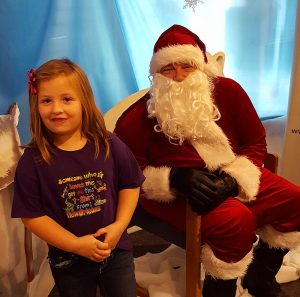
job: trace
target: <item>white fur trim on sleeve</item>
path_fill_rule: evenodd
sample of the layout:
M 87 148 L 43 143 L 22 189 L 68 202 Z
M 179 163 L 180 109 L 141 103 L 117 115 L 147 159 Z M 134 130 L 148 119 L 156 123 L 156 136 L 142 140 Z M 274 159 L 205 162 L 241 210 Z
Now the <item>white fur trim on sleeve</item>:
M 247 254 L 240 261 L 233 263 L 234 262 L 228 263 L 217 258 L 214 254 L 210 247 L 206 244 L 204 244 L 201 251 L 201 259 L 205 272 L 214 277 L 214 278 L 226 280 L 242 277 L 245 273 L 248 267 L 252 260 L 253 256 L 253 249 Z
M 295 231 L 293 232 L 289 232 L 283 233 L 276 230 L 270 225 L 267 225 L 257 230 L 257 233 L 264 242 L 268 243 L 269 246 L 274 248 L 291 249 L 295 249 L 295 248 L 300 246 L 300 232 Z
M 146 178 L 142 186 L 142 190 L 143 190 L 147 199 L 155 200 L 161 202 L 169 202 L 175 199 L 175 195 L 171 192 L 169 184 L 169 177 L 171 168 L 167 167 L 155 167 L 149 166 L 144 169 L 143 173 Z
M 240 192 L 238 197 L 236 197 L 242 201 L 248 201 L 255 200 L 255 196 L 257 195 L 259 189 L 261 172 L 259 168 L 250 161 L 250 160 L 243 156 L 237 156 L 234 161 L 222 167 L 221 169 L 230 175 L 235 178 L 240 187 Z

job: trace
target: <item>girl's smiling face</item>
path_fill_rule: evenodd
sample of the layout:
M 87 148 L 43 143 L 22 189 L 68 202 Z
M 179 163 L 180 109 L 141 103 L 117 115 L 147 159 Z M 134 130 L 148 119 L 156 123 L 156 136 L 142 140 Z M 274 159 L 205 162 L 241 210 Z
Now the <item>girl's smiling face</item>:
M 70 79 L 64 75 L 60 75 L 53 79 L 44 81 L 39 84 L 38 91 L 38 109 L 43 125 L 49 130 L 53 136 L 54 143 L 58 141 L 60 143 L 67 140 L 69 141 L 81 139 L 82 123 L 82 106 L 79 93 L 72 85 Z

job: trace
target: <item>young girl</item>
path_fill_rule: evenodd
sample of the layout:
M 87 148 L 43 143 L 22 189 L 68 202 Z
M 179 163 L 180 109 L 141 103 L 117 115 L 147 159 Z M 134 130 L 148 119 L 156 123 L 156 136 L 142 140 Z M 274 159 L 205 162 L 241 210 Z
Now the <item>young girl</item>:
M 134 157 L 125 144 L 114 135 L 106 131 L 103 118 L 95 103 L 92 90 L 87 77 L 81 69 L 68 59 L 49 60 L 37 69 L 29 71 L 29 95 L 32 138 L 18 164 L 15 179 L 15 191 L 11 217 L 20 217 L 27 228 L 49 244 L 49 261 L 54 279 L 61 296 L 76 297 L 95 297 L 98 284 L 103 297 L 136 297 L 136 291 L 133 260 L 129 239 L 126 230 L 138 201 L 139 188 L 144 178 Z

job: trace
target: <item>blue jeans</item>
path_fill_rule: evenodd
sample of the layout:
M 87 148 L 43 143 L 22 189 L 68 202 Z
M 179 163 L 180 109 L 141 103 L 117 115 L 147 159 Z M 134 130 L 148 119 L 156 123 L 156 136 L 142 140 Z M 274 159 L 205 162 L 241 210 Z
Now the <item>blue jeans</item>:
M 96 297 L 97 286 L 100 286 L 101 297 L 136 297 L 136 284 L 134 272 L 134 265 L 132 252 L 130 251 L 116 249 L 111 253 L 110 257 L 99 263 L 94 262 L 82 257 L 74 255 L 70 258 L 58 259 L 49 259 L 51 269 L 56 285 L 61 297 Z

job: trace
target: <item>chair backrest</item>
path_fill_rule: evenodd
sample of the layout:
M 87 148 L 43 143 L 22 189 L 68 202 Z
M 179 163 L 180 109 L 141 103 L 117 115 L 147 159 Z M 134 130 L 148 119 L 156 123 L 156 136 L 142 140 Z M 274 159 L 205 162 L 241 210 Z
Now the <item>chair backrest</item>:
M 130 95 L 119 102 L 104 114 L 104 118 L 107 130 L 111 131 L 111 133 L 114 129 L 116 123 L 121 114 L 130 106 L 144 95 L 146 94 L 149 89 L 144 89 Z
M 278 164 L 279 160 L 278 155 L 271 153 L 268 152 L 265 157 L 264 162 L 264 167 L 271 171 L 271 172 L 276 173 L 277 173 L 278 169 Z
M 19 118 L 19 110 L 18 106 L 15 102 L 9 109 L 9 113 L 4 115 L 0 115 L 0 157 L 0 190 L 4 189 L 12 183 L 14 179 L 15 170 L 19 159 L 23 151 L 20 148 L 20 140 L 19 135 L 17 130 L 17 126 Z

